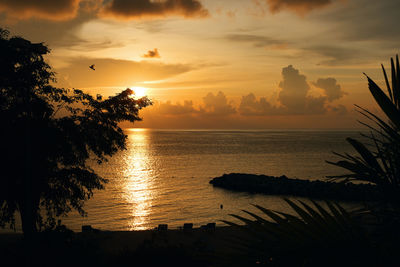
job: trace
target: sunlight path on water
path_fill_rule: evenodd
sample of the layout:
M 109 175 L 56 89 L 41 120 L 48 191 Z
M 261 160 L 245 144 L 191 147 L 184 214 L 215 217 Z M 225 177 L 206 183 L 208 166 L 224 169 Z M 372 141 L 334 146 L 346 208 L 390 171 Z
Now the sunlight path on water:
M 149 165 L 148 134 L 145 129 L 133 129 L 130 135 L 128 135 L 129 140 L 127 148 L 130 153 L 126 156 L 124 164 L 125 164 L 123 174 L 125 178 L 124 185 L 123 184 L 124 192 L 123 196 L 127 203 L 131 208 L 131 217 L 128 223 L 130 230 L 142 230 L 147 228 L 146 226 L 149 222 L 149 215 L 151 211 L 153 195 L 155 193 L 152 189 L 154 180 L 151 169 Z

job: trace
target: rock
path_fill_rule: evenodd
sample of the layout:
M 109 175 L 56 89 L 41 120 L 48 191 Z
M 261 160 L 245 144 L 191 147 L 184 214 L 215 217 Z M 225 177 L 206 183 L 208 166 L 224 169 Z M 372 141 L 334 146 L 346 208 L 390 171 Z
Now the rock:
M 235 173 L 230 173 L 219 177 L 213 178 L 210 182 L 213 186 L 236 191 L 255 193 L 260 193 L 270 195 L 286 195 L 304 197 L 319 199 L 329 199 L 353 201 L 365 201 L 382 199 L 382 195 L 375 185 L 367 184 L 340 183 L 317 180 L 313 181 L 289 178 L 284 175 L 278 177 L 262 175 Z

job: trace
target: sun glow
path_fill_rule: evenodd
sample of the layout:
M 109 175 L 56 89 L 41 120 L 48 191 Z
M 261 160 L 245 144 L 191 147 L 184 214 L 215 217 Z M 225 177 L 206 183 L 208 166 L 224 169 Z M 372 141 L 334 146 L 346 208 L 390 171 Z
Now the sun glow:
M 147 91 L 148 89 L 144 87 L 132 87 L 132 89 L 134 92 L 135 99 L 136 98 L 140 98 L 146 96 L 147 96 Z

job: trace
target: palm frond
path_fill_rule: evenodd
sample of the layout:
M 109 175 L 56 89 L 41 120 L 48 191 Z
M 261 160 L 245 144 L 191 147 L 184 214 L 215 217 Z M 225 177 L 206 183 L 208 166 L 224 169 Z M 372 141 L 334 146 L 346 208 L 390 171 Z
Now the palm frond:
M 348 154 L 336 154 L 343 159 L 336 162 L 327 162 L 345 169 L 350 172 L 343 175 L 335 176 L 331 176 L 328 178 L 346 179 L 346 182 L 355 180 L 368 182 L 376 184 L 384 193 L 385 197 L 384 201 L 390 200 L 391 204 L 400 205 L 400 67 L 398 55 L 395 61 L 391 58 L 391 82 L 389 81 L 387 73 L 383 65 L 382 69 L 387 89 L 388 95 L 368 76 L 367 77 L 369 90 L 380 108 L 386 116 L 388 120 L 383 119 L 364 108 L 356 105 L 358 112 L 364 116 L 368 121 L 368 123 L 360 122 L 371 131 L 370 135 L 362 135 L 368 138 L 373 144 L 367 145 L 357 140 L 349 138 L 347 140 L 357 153 L 356 157 Z M 392 203 L 394 199 L 396 203 Z
M 314 201 L 310 200 L 310 204 L 303 201 L 296 201 L 284 199 L 294 213 L 290 214 L 272 210 L 258 205 L 254 205 L 263 215 L 259 215 L 248 211 L 242 211 L 251 216 L 254 220 L 249 219 L 236 215 L 231 215 L 235 218 L 240 220 L 245 225 L 239 225 L 229 221 L 223 221 L 228 224 L 236 226 L 242 237 L 245 232 L 247 237 L 240 240 L 246 240 L 248 246 L 244 246 L 242 241 L 240 255 L 246 255 L 249 257 L 254 257 L 253 261 L 267 262 L 272 258 L 278 261 L 286 261 L 287 255 L 291 255 L 291 263 L 301 262 L 305 259 L 319 257 L 322 255 L 331 255 L 336 252 L 340 252 L 369 245 L 368 236 L 366 232 L 354 219 L 359 212 L 348 212 L 339 204 L 327 201 L 325 204 L 326 208 Z
M 393 98 L 394 104 L 391 100 L 374 81 L 367 76 L 369 87 L 369 89 L 375 100 L 384 113 L 397 128 L 400 129 L 400 112 L 397 108 L 399 102 L 398 97 L 399 99 L 398 90 L 395 84 L 394 83 L 395 87 L 393 87 Z M 394 75 L 392 78 L 393 80 L 393 77 L 396 79 Z M 396 83 L 396 81 L 391 81 Z
M 393 96 L 391 88 L 389 82 L 386 71 L 383 64 L 381 64 L 382 70 L 384 75 L 385 81 L 387 88 L 388 93 L 390 98 L 392 101 L 393 103 Z

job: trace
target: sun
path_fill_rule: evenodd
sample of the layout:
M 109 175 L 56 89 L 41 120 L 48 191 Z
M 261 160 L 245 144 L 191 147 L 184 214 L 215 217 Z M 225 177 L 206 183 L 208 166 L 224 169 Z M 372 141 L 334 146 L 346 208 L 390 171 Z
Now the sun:
M 146 96 L 147 94 L 147 88 L 143 87 L 132 87 L 133 92 L 134 90 L 134 95 L 136 98 L 140 98 Z

